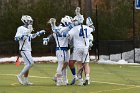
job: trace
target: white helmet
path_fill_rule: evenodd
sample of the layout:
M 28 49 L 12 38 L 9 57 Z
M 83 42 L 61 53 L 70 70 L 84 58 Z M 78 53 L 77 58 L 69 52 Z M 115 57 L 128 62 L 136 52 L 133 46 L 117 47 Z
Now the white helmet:
M 66 16 L 61 19 L 61 23 L 63 26 L 67 26 L 72 23 L 72 17 L 66 15 Z
M 26 23 L 31 24 L 32 24 L 33 20 L 31 16 L 27 15 L 22 15 L 21 20 L 24 24 L 28 24 Z
M 82 24 L 84 22 L 84 18 L 83 15 L 78 15 L 80 16 L 75 16 L 74 19 L 74 24 L 77 25 Z
M 86 25 L 89 26 L 93 25 L 92 19 L 89 17 L 86 19 Z

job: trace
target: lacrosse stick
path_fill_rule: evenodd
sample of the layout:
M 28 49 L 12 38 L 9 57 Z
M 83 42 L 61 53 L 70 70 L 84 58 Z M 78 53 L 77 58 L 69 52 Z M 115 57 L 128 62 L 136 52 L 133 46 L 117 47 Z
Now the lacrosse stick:
M 62 49 L 60 48 L 60 43 L 59 43 L 58 35 L 57 35 L 58 34 L 58 31 L 55 31 L 58 30 L 56 29 L 57 27 L 56 27 L 56 19 L 55 18 L 50 18 L 50 20 L 48 21 L 49 24 L 51 24 L 52 31 L 55 33 L 57 41 L 56 41 L 58 43 L 58 46 L 60 51 Z M 61 53 L 61 56 L 62 56 L 62 53 Z M 56 30 L 55 29 L 56 29 Z
M 23 45 L 24 47 L 25 41 L 27 39 L 25 39 L 20 50 L 19 50 L 16 61 L 16 63 L 15 63 L 17 67 L 19 67 L 21 63 L 20 57 L 20 53 L 19 52 L 22 51 Z
M 80 13 L 80 7 L 77 7 L 75 10 L 75 12 L 76 16 L 82 15 Z
M 51 19 L 47 22 L 51 25 L 52 30 L 56 28 L 56 19 L 54 18 L 49 18 Z

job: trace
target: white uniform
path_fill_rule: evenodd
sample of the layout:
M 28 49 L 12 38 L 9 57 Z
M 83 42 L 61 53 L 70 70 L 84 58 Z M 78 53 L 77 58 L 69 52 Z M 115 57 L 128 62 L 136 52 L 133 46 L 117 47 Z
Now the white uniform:
M 66 34 L 69 30 L 68 27 L 64 27 L 60 26 L 56 29 L 53 30 L 59 30 L 59 32 L 63 32 L 63 34 L 55 33 L 53 33 L 53 37 L 55 38 L 56 44 L 56 54 L 58 61 L 58 65 L 56 73 L 57 71 L 56 76 L 57 74 L 57 84 L 59 84 L 62 80 L 61 75 L 63 75 L 64 81 L 64 82 L 68 83 L 67 77 L 67 73 L 66 69 L 68 68 L 64 68 L 62 71 L 63 65 L 64 63 L 62 62 L 69 62 L 70 52 L 68 48 L 68 36 L 67 38 Z
M 69 31 L 68 34 L 70 37 L 71 38 L 73 38 L 73 42 L 74 50 L 73 59 L 77 61 L 88 62 L 89 62 L 89 55 L 88 51 L 89 47 L 89 38 L 92 31 L 93 33 L 93 29 L 85 25 L 79 25 L 77 26 L 76 26 Z
M 25 64 L 33 64 L 33 62 L 34 64 L 33 59 L 31 55 L 32 47 L 31 49 L 31 44 L 32 34 L 29 33 L 29 29 L 23 26 L 20 26 L 17 30 L 17 32 L 15 36 L 15 38 L 18 38 L 19 40 L 19 48 L 20 52 Z
M 29 36 L 29 32 L 28 34 L 29 30 L 28 32 L 29 29 L 23 26 L 19 26 L 21 27 L 18 27 L 17 32 L 15 36 L 15 38 L 20 38 L 19 43 L 19 50 L 23 49 L 21 50 L 31 51 L 32 50 L 31 47 L 31 38 L 29 37 L 25 39 L 24 36 L 27 35 Z
M 55 37 L 56 45 L 56 54 L 58 61 L 63 62 L 69 62 L 69 56 L 70 56 L 68 48 L 68 37 L 66 37 L 66 33 L 68 32 L 69 29 L 66 29 L 69 27 L 64 27 L 60 26 L 56 29 L 61 30 L 58 32 L 62 32 L 64 31 L 64 32 L 62 35 L 60 34 L 53 33 L 54 39 Z M 68 30 L 66 31 L 63 30 Z

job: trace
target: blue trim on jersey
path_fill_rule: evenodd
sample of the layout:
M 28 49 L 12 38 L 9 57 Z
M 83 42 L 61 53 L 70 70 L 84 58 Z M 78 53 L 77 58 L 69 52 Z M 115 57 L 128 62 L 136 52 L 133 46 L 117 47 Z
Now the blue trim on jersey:
M 68 49 L 68 47 L 56 47 L 56 52 L 58 50 L 62 50 L 67 51 Z

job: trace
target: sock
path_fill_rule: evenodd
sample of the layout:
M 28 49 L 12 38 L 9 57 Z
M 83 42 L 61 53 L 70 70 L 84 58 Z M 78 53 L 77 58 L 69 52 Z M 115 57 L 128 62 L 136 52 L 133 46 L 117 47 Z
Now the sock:
M 76 73 L 75 67 L 71 69 L 71 71 L 75 79 Z
M 89 74 L 86 74 L 86 80 L 89 80 L 90 79 Z
M 24 77 L 24 81 L 28 81 L 28 78 L 26 77 Z

